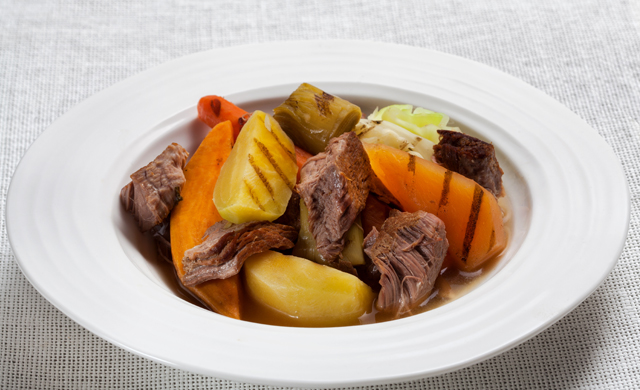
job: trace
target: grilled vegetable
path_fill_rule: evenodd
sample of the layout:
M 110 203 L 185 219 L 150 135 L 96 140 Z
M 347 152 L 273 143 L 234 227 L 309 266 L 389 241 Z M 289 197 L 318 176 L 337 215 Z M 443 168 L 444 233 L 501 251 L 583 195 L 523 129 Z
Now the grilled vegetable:
M 400 126 L 390 122 L 382 120 L 377 120 L 361 119 L 355 127 L 355 131 L 359 139 L 363 142 L 378 144 L 382 144 L 404 151 L 424 159 L 430 159 L 434 152 L 433 150 L 434 142 L 413 133 Z
M 384 145 L 363 143 L 371 162 L 371 166 L 377 177 L 400 203 L 404 211 L 412 212 L 422 210 L 435 214 L 445 223 L 449 245 L 449 253 L 460 269 L 467 271 L 476 269 L 485 261 L 500 253 L 506 247 L 506 237 L 503 227 L 502 212 L 494 196 L 474 181 L 431 162 L 416 157 Z
M 182 261 L 185 251 L 201 243 L 204 234 L 208 227 L 222 219 L 218 213 L 211 199 L 212 194 L 221 168 L 231 152 L 233 145 L 233 131 L 231 122 L 227 121 L 219 124 L 210 131 L 191 158 L 184 170 L 186 181 L 181 193 L 182 199 L 173 210 L 170 219 L 170 238 L 173 261 L 178 276 L 181 280 L 185 273 Z M 235 318 L 240 318 L 241 286 L 238 275 L 224 280 L 213 280 L 187 288 L 213 310 L 223 315 Z
M 410 131 L 415 134 L 427 139 L 438 144 L 439 138 L 437 131 L 442 129 L 459 131 L 458 127 L 448 127 L 449 117 L 442 113 L 435 112 L 418 107 L 414 109 L 412 105 L 391 105 L 379 110 L 377 109 L 367 118 L 371 120 L 382 120 L 390 122 L 400 126 Z
M 213 193 L 213 200 L 221 216 L 226 220 L 238 224 L 258 220 L 273 221 L 284 213 L 296 181 L 297 167 L 294 145 L 271 116 L 261 111 L 255 111 L 243 128 L 227 161 L 221 170 L 220 177 Z
M 240 131 L 250 116 L 247 112 L 240 108 L 220 96 L 210 95 L 201 98 L 197 106 L 199 119 L 212 128 L 219 123 L 229 120 L 233 126 L 234 134 L 234 141 L 238 136 Z
M 335 326 L 357 324 L 358 317 L 370 310 L 375 296 L 370 287 L 354 276 L 298 257 L 284 255 L 277 252 L 269 251 L 251 256 L 245 263 L 244 272 L 247 290 L 255 300 L 295 319 L 299 325 L 312 326 Z
M 234 132 L 234 140 L 237 139 L 242 128 L 249 118 L 251 114 L 223 98 L 215 95 L 202 97 L 198 104 L 198 116 L 200 120 L 209 126 L 213 127 L 222 122 L 228 120 L 231 122 Z M 312 155 L 296 145 L 295 150 L 296 160 L 299 170 L 306 161 Z
M 320 254 L 317 249 L 317 244 L 309 228 L 308 217 L 308 210 L 302 198 L 300 201 L 300 229 L 297 241 L 292 253 L 295 256 L 301 257 L 324 265 L 328 265 Z M 355 222 L 345 234 L 346 245 L 342 252 L 343 258 L 348 261 L 354 266 L 365 264 L 363 249 L 364 236 L 360 218 L 358 215 Z
M 330 139 L 352 130 L 362 115 L 359 107 L 345 100 L 327 93 L 307 83 L 303 83 L 290 96 L 287 100 L 274 110 L 274 117 L 296 145 L 313 154 L 321 153 L 326 147 Z

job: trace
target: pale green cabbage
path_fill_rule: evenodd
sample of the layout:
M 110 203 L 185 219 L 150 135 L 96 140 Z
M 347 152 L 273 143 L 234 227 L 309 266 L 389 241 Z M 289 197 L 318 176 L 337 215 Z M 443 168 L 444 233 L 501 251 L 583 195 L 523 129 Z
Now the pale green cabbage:
M 456 127 L 448 127 L 449 117 L 445 114 L 432 111 L 419 107 L 413 109 L 413 105 L 391 105 L 381 109 L 377 109 L 367 118 L 376 121 L 385 121 L 390 122 L 410 131 L 415 134 L 427 139 L 434 143 L 439 143 L 439 136 L 436 130 L 446 130 L 461 131 Z
M 355 133 L 362 142 L 382 144 L 395 148 L 424 159 L 430 160 L 433 154 L 433 142 L 423 137 L 417 135 L 396 124 L 383 120 L 378 120 L 360 119 L 355 128 Z

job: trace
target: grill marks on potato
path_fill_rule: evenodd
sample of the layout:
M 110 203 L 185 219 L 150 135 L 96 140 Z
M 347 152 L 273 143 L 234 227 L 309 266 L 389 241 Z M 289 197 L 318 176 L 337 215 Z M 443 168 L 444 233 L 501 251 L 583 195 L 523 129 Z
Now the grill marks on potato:
M 260 168 L 256 163 L 255 160 L 251 154 L 248 154 L 248 156 L 249 162 L 255 172 L 258 176 L 260 180 L 264 185 L 271 196 L 272 200 L 274 200 L 274 192 L 272 187 L 269 182 Z
M 246 180 L 243 180 L 249 194 L 253 202 L 258 206 L 260 210 L 265 211 L 264 207 L 260 202 L 255 193 L 254 189 L 250 183 L 245 179 Z
M 466 262 L 471 246 L 475 233 L 477 223 L 484 193 L 482 187 L 476 184 L 474 190 L 473 199 L 464 237 L 463 246 L 462 261 Z M 495 241 L 495 231 L 491 234 L 493 234 L 493 241 Z
M 279 165 L 276 160 L 265 145 L 255 138 L 253 140 L 260 150 L 270 163 L 279 176 L 290 189 L 293 189 L 293 183 L 288 179 Z M 273 198 L 272 189 L 270 192 Z M 267 180 L 265 179 L 262 181 L 264 182 Z M 266 182 L 265 185 L 269 185 Z
M 297 162 L 296 158 L 295 153 L 293 153 L 287 148 L 285 146 L 278 136 L 272 131 L 269 131 L 269 133 L 274 139 L 278 144 L 284 153 L 286 155 L 295 163 Z

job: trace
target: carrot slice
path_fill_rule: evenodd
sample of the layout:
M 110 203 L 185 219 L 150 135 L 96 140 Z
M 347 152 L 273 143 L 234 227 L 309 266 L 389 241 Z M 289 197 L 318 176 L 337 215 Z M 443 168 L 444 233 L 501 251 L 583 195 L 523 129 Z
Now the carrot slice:
M 298 167 L 297 178 L 298 183 L 300 180 L 300 171 L 302 167 L 310 157 L 314 156 L 308 152 L 297 146 L 295 146 L 296 162 Z
M 296 161 L 299 169 L 304 165 L 308 158 L 312 157 L 313 155 L 308 152 L 297 146 L 295 146 Z
M 218 124 L 227 120 L 229 120 L 233 127 L 233 139 L 235 140 L 244 124 L 249 119 L 249 113 L 223 98 L 219 96 L 212 95 L 210 96 L 206 96 L 201 98 L 198 104 L 198 115 L 199 119 L 212 128 Z
M 189 161 L 185 169 L 186 182 L 181 192 L 182 199 L 172 211 L 170 225 L 172 257 L 179 278 L 183 278 L 184 272 L 182 261 L 185 251 L 201 243 L 203 235 L 210 226 L 222 219 L 216 209 L 212 200 L 213 192 L 220 170 L 230 153 L 234 142 L 232 122 L 226 121 L 215 126 L 207 135 Z M 241 314 L 241 285 L 238 275 L 222 280 L 211 280 L 188 289 L 213 310 L 223 315 L 234 318 L 239 319 Z
M 467 271 L 476 269 L 485 261 L 500 253 L 506 247 L 506 236 L 503 228 L 502 213 L 495 197 L 475 182 L 463 176 L 448 170 L 432 162 L 384 145 L 363 143 L 371 162 L 372 169 L 385 186 L 399 202 L 404 210 L 412 212 L 422 210 L 435 214 L 445 223 L 450 255 L 460 269 Z

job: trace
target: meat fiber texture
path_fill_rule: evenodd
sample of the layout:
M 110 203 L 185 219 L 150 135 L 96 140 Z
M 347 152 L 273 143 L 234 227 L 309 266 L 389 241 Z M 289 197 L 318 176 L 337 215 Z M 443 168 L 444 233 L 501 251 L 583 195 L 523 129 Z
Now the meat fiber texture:
M 172 143 L 158 156 L 151 162 L 131 175 L 132 181 L 121 190 L 120 198 L 126 210 L 133 215 L 141 231 L 146 232 L 163 221 L 180 199 L 180 193 L 186 181 L 183 171 L 187 161 L 188 153 L 183 147 L 176 143 Z
M 299 231 L 301 226 L 300 215 L 300 202 L 301 198 L 297 191 L 293 190 L 286 209 L 283 215 L 276 219 L 274 223 L 292 226 L 297 231 Z
M 442 265 L 449 245 L 446 238 L 445 225 L 439 218 L 432 214 L 422 211 L 411 213 L 392 210 L 389 217 L 384 223 L 379 231 L 374 227 L 364 240 L 365 252 L 370 258 L 381 274 L 380 281 L 381 289 L 376 302 L 376 309 L 397 316 L 407 312 L 425 299 L 431 292 Z
M 493 145 L 481 140 L 460 132 L 441 130 L 437 130 L 440 135 L 440 143 L 434 146 L 434 156 L 437 162 L 444 167 L 460 174 L 475 181 L 493 194 L 496 198 L 502 195 L 502 178 L 503 172 L 498 163 Z
M 363 147 L 361 142 L 353 132 L 346 132 L 340 136 L 332 139 L 327 146 L 325 151 L 309 159 L 301 169 L 300 175 L 301 181 L 297 186 L 298 191 L 303 199 L 308 209 L 310 231 L 316 240 L 318 252 L 328 264 L 339 264 L 340 256 L 345 244 L 344 236 L 364 207 L 371 186 L 372 172 L 368 156 Z
M 270 249 L 288 249 L 293 247 L 299 233 L 294 227 L 265 221 L 256 221 L 240 224 L 235 224 L 223 220 L 210 227 L 205 234 L 203 243 L 186 251 L 183 260 L 183 265 L 185 272 L 182 281 L 185 286 L 194 286 L 209 280 L 218 279 L 225 279 L 238 273 L 247 258 L 254 254 L 263 252 Z

